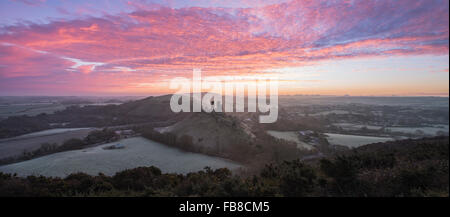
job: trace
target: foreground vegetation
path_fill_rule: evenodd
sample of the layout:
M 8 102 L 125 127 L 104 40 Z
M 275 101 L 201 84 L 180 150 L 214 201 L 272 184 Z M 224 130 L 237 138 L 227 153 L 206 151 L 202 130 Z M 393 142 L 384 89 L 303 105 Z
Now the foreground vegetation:
M 163 174 L 157 167 L 142 167 L 120 172 L 111 177 L 103 175 L 93 176 L 81 173 L 73 174 L 63 179 L 31 176 L 23 178 L 8 174 L 0 174 L 0 196 L 358 196 L 444 196 L 449 197 L 449 137 L 437 137 L 427 139 L 399 141 L 367 145 L 334 157 L 308 162 L 302 162 L 298 160 L 288 161 L 282 163 L 267 165 L 256 175 L 234 175 L 227 169 L 212 170 L 208 168 L 202 171 L 185 175 L 173 174 Z

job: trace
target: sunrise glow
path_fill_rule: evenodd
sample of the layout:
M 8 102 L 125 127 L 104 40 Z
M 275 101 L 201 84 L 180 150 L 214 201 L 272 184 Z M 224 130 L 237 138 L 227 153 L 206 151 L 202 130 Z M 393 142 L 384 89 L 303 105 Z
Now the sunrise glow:
M 156 95 L 174 93 L 169 88 L 170 79 L 177 77 L 192 77 L 192 68 L 201 68 L 204 77 L 214 77 L 225 79 L 235 76 L 248 79 L 266 77 L 278 77 L 280 94 L 364 95 L 418 95 L 449 96 L 449 4 L 448 0 L 398 1 L 314 1 L 294 0 L 246 1 L 230 0 L 222 1 L 148 0 L 128 1 L 124 0 L 108 1 L 5 0 L 0 3 L 0 95 Z

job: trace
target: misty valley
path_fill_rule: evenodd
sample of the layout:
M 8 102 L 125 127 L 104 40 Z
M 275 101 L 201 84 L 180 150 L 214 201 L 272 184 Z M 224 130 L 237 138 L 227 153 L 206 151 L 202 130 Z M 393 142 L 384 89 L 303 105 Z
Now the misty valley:
M 356 165 L 353 184 L 381 172 L 381 177 L 386 172 L 404 171 L 404 155 L 415 149 L 437 146 L 438 150 L 446 152 L 447 157 L 430 156 L 429 150 L 425 153 L 434 162 L 444 160 L 448 166 L 448 140 L 449 127 L 448 98 L 440 97 L 360 97 L 338 96 L 310 96 L 296 95 L 279 97 L 279 115 L 277 123 L 263 124 L 258 122 L 258 113 L 241 112 L 223 113 L 216 112 L 174 113 L 169 108 L 170 95 L 149 97 L 111 97 L 107 98 L 81 97 L 6 97 L 0 98 L 1 117 L 0 124 L 0 172 L 4 182 L 29 182 L 30 177 L 47 177 L 50 182 L 64 181 L 75 174 L 82 174 L 95 180 L 97 176 L 114 178 L 123 171 L 131 173 L 154 167 L 163 174 L 179 174 L 183 180 L 194 176 L 216 176 L 215 172 L 226 168 L 226 178 L 245 183 L 252 177 L 259 177 L 263 181 L 275 175 L 277 189 L 266 192 L 251 192 L 268 196 L 277 194 L 289 196 L 283 189 L 284 173 L 292 173 L 308 177 L 308 184 L 320 186 L 308 191 L 303 189 L 297 196 L 318 195 L 358 195 L 362 192 L 335 191 L 328 189 L 341 181 L 328 167 L 352 167 Z M 421 194 L 448 194 L 448 190 L 429 186 L 419 190 L 415 187 L 406 192 L 417 191 Z M 386 190 L 385 195 L 406 194 Z M 448 178 L 438 178 L 439 182 L 448 182 Z M 111 187 L 120 193 L 120 188 L 116 189 L 113 182 Z M 424 147 L 415 147 L 422 141 Z M 301 183 L 292 183 L 288 185 L 306 185 Z M 448 167 L 443 166 L 443 170 L 448 172 Z M 172 189 L 167 192 L 177 195 Z M 291 168 L 292 163 L 300 167 Z M 414 145 L 411 149 L 403 146 Z M 321 182 L 329 183 L 322 187 Z M 91 190 L 84 193 L 94 194 Z M 440 176 L 432 173 L 431 177 Z M 186 192 L 181 195 L 192 195 Z

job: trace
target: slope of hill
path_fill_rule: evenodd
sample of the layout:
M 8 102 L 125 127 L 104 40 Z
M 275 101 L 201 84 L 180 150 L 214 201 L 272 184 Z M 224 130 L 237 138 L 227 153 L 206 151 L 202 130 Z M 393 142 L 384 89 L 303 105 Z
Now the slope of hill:
M 58 127 L 58 124 L 63 123 L 65 128 L 88 127 L 103 127 L 123 125 L 149 123 L 151 122 L 157 125 L 167 125 L 175 122 L 186 115 L 185 113 L 172 113 L 169 102 L 171 95 L 166 95 L 157 97 L 149 97 L 144 99 L 133 101 L 118 105 L 96 106 L 71 106 L 62 111 L 55 112 L 54 114 L 41 114 L 33 117 L 23 116 L 14 116 L 0 121 L 0 138 L 7 138 L 43 130 L 50 129 L 53 127 Z
M 244 125 L 233 118 L 233 117 L 217 113 L 193 113 L 186 118 L 168 127 L 158 129 L 164 133 L 171 133 L 179 137 L 186 135 L 192 138 L 193 144 L 199 147 L 210 149 L 221 150 L 231 146 L 232 143 L 247 142 L 254 136 L 241 125 Z
M 141 100 L 133 101 L 119 105 L 116 109 L 117 113 L 123 116 L 133 117 L 137 117 L 147 119 L 165 121 L 172 118 L 176 115 L 170 108 L 170 99 L 172 95 L 166 95 L 162 96 L 154 97 L 149 97 Z

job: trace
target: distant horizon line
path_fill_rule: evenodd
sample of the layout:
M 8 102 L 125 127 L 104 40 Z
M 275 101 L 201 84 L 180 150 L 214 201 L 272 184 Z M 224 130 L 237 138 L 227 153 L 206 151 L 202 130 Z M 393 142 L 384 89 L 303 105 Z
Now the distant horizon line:
M 428 94 L 419 95 L 421 94 L 413 95 L 398 95 L 394 94 L 390 95 L 386 94 L 387 95 L 356 95 L 346 94 L 342 95 L 324 94 L 278 94 L 278 96 L 310 96 L 333 97 L 434 97 L 449 98 L 449 94 L 445 95 L 432 94 L 426 95 Z M 150 94 L 128 95 L 119 95 L 121 94 L 115 95 L 81 95 L 83 94 L 77 95 L 0 95 L 0 97 L 155 97 L 169 95 L 173 95 L 173 93 L 168 93 L 166 94 Z

